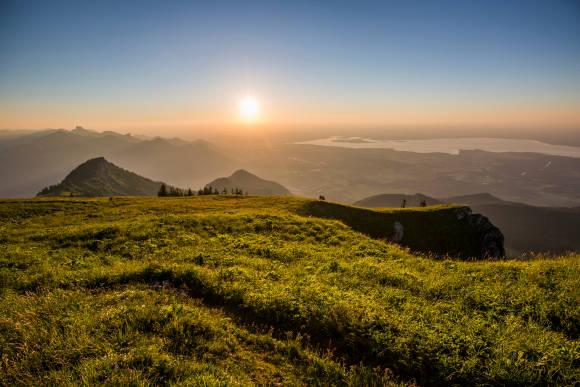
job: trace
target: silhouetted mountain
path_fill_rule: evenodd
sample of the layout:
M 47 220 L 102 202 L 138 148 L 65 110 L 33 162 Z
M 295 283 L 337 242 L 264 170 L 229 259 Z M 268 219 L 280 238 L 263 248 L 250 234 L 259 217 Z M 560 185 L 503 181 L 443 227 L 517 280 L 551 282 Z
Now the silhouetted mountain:
M 76 126 L 71 132 L 72 133 L 78 135 L 94 137 L 97 137 L 101 134 L 98 132 L 93 130 L 89 130 L 84 128 L 80 126 Z
M 76 168 L 60 183 L 56 185 L 48 187 L 39 192 L 37 196 L 83 196 L 88 197 L 111 196 L 152 196 L 156 195 L 162 183 L 153 181 L 121 168 L 109 162 L 103 157 L 98 157 L 87 161 Z
M 353 205 L 361 207 L 400 207 L 403 200 L 406 200 L 406 207 L 418 207 L 422 201 L 425 201 L 428 206 L 443 204 L 440 200 L 432 198 L 422 194 L 418 193 L 413 195 L 403 194 L 384 194 L 371 196 L 353 203 Z
M 229 193 L 233 189 L 239 188 L 251 195 L 292 195 L 290 191 L 283 186 L 276 182 L 265 180 L 245 170 L 241 169 L 233 173 L 230 177 L 218 178 L 205 186 L 215 188 L 221 191 L 225 188 Z
M 480 193 L 476 194 L 457 196 L 441 199 L 443 202 L 448 203 L 468 204 L 471 206 L 475 205 L 494 204 L 509 203 L 491 194 L 487 193 Z

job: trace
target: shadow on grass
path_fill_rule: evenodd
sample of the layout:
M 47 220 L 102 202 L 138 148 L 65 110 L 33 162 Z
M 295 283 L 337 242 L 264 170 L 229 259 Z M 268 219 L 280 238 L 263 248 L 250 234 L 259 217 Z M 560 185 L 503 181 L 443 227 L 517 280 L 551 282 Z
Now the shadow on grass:
M 306 203 L 296 211 L 298 215 L 338 220 L 355 230 L 376 239 L 390 240 L 393 233 L 394 222 L 398 222 L 404 227 L 403 238 L 399 243 L 417 252 L 440 257 L 451 256 L 463 259 L 479 258 L 482 243 L 480 234 L 464 220 L 457 220 L 456 207 L 446 206 L 439 206 L 423 208 L 382 210 L 373 210 L 323 201 L 311 201 Z

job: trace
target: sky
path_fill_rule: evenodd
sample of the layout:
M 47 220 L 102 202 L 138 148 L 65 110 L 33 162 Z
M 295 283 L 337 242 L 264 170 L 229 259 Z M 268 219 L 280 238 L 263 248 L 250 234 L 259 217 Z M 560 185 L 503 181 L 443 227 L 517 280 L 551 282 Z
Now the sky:
M 580 128 L 580 0 L 532 1 L 304 1 L 77 1 L 37 1 L 0 0 L 0 128 L 71 128 L 77 125 L 102 130 L 126 130 L 135 133 L 181 133 L 202 128 L 229 128 L 247 125 L 238 112 L 239 100 L 249 95 L 259 101 L 260 113 L 252 125 L 291 126 L 439 126 L 523 128 Z

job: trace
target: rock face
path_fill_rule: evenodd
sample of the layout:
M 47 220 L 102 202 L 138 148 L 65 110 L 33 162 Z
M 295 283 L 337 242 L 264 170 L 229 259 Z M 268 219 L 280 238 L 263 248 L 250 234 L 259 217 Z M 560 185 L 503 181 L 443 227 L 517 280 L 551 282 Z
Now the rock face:
M 394 242 L 398 243 L 402 241 L 404 233 L 404 229 L 403 225 L 399 222 L 395 221 L 393 225 L 393 231 L 390 239 Z
M 434 208 L 420 209 L 396 209 L 374 210 L 343 205 L 326 201 L 312 200 L 307 203 L 298 211 L 301 216 L 311 216 L 339 220 L 353 229 L 375 239 L 385 240 L 408 247 L 411 251 L 441 257 L 449 257 L 456 259 L 474 260 L 501 257 L 505 255 L 503 233 L 485 217 L 473 214 L 470 208 L 466 206 L 439 206 Z
M 457 216 L 457 220 L 461 220 L 466 218 L 472 215 L 472 211 L 471 208 L 467 207 L 460 207 L 455 211 Z
M 474 246 L 479 250 L 479 257 L 499 258 L 505 256 L 504 241 L 504 237 L 500 230 L 490 222 L 488 218 L 479 214 L 473 214 L 471 209 L 468 207 L 461 207 L 456 209 L 457 221 L 466 221 L 478 236 L 478 246 Z

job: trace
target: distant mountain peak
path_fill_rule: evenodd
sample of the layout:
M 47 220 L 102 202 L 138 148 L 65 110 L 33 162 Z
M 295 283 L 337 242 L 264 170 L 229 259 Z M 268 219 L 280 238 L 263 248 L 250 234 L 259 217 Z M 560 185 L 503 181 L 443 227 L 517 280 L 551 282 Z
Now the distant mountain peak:
M 260 178 L 244 169 L 238 169 L 240 170 L 236 170 L 230 177 L 230 178 L 237 177 L 251 177 Z
M 87 135 L 94 136 L 99 134 L 97 131 L 86 129 L 81 126 L 76 126 L 71 132 L 78 135 Z
M 505 201 L 495 196 L 490 193 L 485 192 L 481 193 L 472 194 L 450 197 L 442 200 L 451 203 L 459 203 L 472 205 L 479 204 L 477 205 L 486 204 L 492 204 L 505 203 Z
M 109 162 L 103 157 L 101 156 L 102 157 L 97 157 L 86 161 L 75 168 L 71 173 L 76 172 L 82 172 L 88 169 L 90 169 L 96 167 L 106 167 L 109 165 L 113 166 L 111 167 L 116 167 L 115 165 Z
M 216 179 L 205 186 L 210 187 L 220 190 L 226 189 L 229 193 L 233 189 L 239 188 L 251 195 L 292 195 L 288 189 L 276 182 L 263 179 L 243 169 L 238 169 L 230 176 Z
M 156 195 L 159 188 L 162 183 L 153 181 L 121 168 L 109 162 L 103 157 L 96 157 L 81 164 L 71 171 L 61 183 L 43 189 L 37 196 L 84 196 L 88 197 L 101 196 L 152 196 Z

